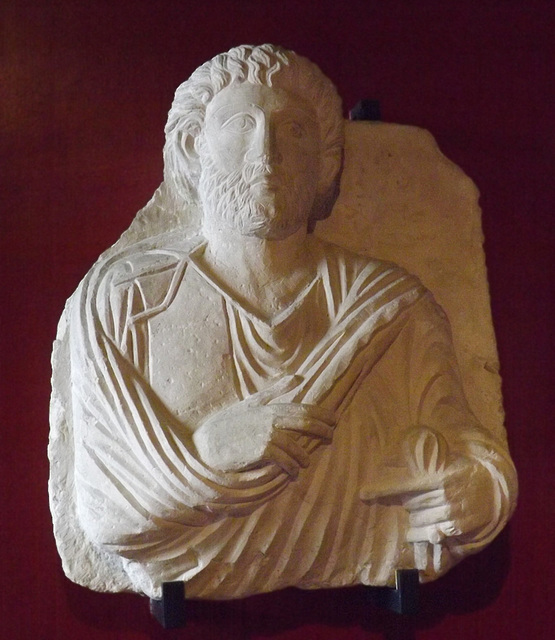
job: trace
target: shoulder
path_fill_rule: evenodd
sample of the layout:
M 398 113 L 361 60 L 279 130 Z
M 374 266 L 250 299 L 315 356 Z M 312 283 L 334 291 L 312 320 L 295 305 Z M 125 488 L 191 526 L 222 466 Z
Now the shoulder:
M 169 237 L 135 244 L 115 254 L 100 260 L 89 274 L 89 289 L 98 303 L 107 302 L 111 308 L 124 304 L 133 306 L 135 314 L 139 311 L 154 311 L 166 301 L 172 290 L 178 286 L 186 269 L 190 252 L 199 244 L 180 242 Z
M 321 263 L 332 286 L 341 288 L 345 293 L 350 292 L 367 292 L 371 290 L 384 289 L 394 287 L 400 291 L 418 290 L 420 292 L 426 291 L 418 278 L 395 263 L 370 257 L 352 252 L 340 246 L 316 239 L 321 255 Z
M 356 253 L 338 245 L 316 238 L 311 241 L 318 246 L 319 250 L 329 266 L 336 269 L 347 269 L 355 275 L 365 272 L 379 271 L 383 269 L 388 269 L 396 271 L 400 273 L 407 273 L 404 269 L 395 263 Z

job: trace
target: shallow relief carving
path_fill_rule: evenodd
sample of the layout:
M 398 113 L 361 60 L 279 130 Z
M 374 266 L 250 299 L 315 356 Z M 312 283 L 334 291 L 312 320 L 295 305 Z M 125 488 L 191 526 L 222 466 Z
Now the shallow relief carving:
M 236 48 L 203 65 L 177 90 L 166 128 L 165 181 L 118 243 L 101 256 L 67 304 L 54 348 L 50 494 L 56 539 L 66 573 L 73 581 L 103 591 L 132 590 L 159 598 L 162 581 L 185 580 L 188 597 L 231 598 L 292 586 L 312 588 L 359 584 L 392 585 L 396 569 L 418 568 L 422 582 L 437 578 L 465 556 L 487 546 L 508 520 L 516 501 L 516 478 L 503 432 L 496 350 L 489 312 L 476 189 L 460 171 L 441 156 L 427 132 L 393 125 L 348 123 L 345 131 L 336 90 L 314 65 L 292 53 L 268 45 Z

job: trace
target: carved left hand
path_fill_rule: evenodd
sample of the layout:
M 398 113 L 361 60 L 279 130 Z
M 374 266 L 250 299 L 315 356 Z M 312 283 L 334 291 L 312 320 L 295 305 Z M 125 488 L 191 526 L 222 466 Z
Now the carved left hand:
M 446 469 L 443 478 L 431 479 L 431 485 L 418 491 L 408 492 L 403 496 L 402 503 L 409 513 L 409 521 L 410 527 L 407 533 L 407 540 L 412 543 L 425 542 L 437 544 L 448 538 L 456 537 L 463 543 L 466 538 L 470 539 L 490 522 L 492 515 L 491 493 L 492 489 L 491 479 L 488 473 L 480 464 L 466 458 L 462 458 Z
M 456 544 L 470 543 L 493 518 L 492 481 L 486 469 L 476 461 L 461 454 L 453 456 L 445 439 L 441 434 L 426 427 L 416 427 L 409 431 L 396 459 L 382 468 L 374 484 L 362 488 L 360 496 L 364 502 L 377 502 L 383 505 L 402 505 L 409 513 L 407 541 L 414 544 L 415 567 L 426 571 L 428 564 L 428 545 L 432 544 L 434 569 L 437 573 L 441 568 L 442 542 L 452 540 Z

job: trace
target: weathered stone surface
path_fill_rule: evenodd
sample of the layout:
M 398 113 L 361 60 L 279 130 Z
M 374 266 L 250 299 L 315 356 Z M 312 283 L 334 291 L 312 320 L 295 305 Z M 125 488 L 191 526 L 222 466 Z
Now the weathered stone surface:
M 230 52 L 201 68 L 178 90 L 166 130 L 165 182 L 118 242 L 100 258 L 66 306 L 54 348 L 50 495 L 56 538 L 67 576 L 98 591 L 134 590 L 157 598 L 162 581 L 186 580 L 188 597 L 232 598 L 294 585 L 309 588 L 362 584 L 392 584 L 396 568 L 419 568 L 422 581 L 437 578 L 463 557 L 484 547 L 504 527 L 516 501 L 516 480 L 505 438 L 495 342 L 490 316 L 477 190 L 469 179 L 439 152 L 431 134 L 415 128 L 377 123 L 347 123 L 341 191 L 331 216 L 308 233 L 334 202 L 343 141 L 339 102 L 331 85 L 310 63 L 275 48 L 243 48 Z M 279 67 L 268 83 L 266 65 Z
M 331 217 L 319 223 L 316 233 L 323 238 L 362 254 L 394 262 L 418 276 L 447 314 L 452 329 L 454 345 L 467 399 L 472 410 L 481 422 L 498 437 L 505 438 L 497 351 L 491 318 L 481 223 L 478 190 L 470 178 L 442 154 L 430 132 L 415 127 L 382 123 L 348 122 L 346 126 L 345 168 L 342 178 L 340 195 Z

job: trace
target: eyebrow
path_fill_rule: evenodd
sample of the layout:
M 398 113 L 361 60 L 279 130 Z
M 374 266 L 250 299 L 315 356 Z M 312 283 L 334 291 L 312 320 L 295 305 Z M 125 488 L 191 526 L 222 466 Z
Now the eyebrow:
M 234 105 L 232 104 L 224 104 L 216 109 L 213 113 L 215 115 L 219 114 L 228 110 L 233 110 L 234 113 L 241 113 L 245 112 L 245 109 L 239 110 L 235 110 Z M 262 111 L 261 107 L 254 103 L 249 103 L 246 108 L 251 108 L 253 107 L 258 110 Z
M 225 104 L 217 108 L 213 113 L 213 115 L 219 115 L 223 112 L 224 116 L 227 115 L 225 111 L 234 111 L 228 115 L 232 115 L 246 112 L 246 109 L 252 109 L 263 112 L 263 110 L 261 106 L 255 103 L 249 103 L 244 110 L 235 110 L 233 104 Z M 280 109 L 275 112 L 279 114 L 290 112 L 295 112 L 301 115 L 308 120 L 318 125 L 318 119 L 309 110 L 296 106 L 287 106 L 283 109 Z

